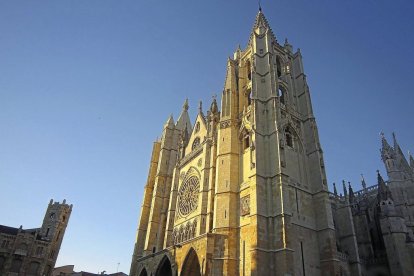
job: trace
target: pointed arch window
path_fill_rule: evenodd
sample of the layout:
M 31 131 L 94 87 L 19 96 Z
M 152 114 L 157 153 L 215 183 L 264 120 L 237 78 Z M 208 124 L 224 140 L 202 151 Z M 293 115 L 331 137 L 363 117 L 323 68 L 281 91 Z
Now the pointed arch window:
M 199 132 L 200 128 L 200 122 L 197 122 L 195 128 L 195 133 Z
M 278 78 L 280 78 L 282 74 L 282 67 L 281 63 L 280 58 L 278 55 L 276 58 L 277 74 Z
M 279 85 L 278 88 L 277 96 L 279 97 L 280 103 L 285 104 L 286 104 L 287 96 L 287 92 L 285 88 L 283 86 Z

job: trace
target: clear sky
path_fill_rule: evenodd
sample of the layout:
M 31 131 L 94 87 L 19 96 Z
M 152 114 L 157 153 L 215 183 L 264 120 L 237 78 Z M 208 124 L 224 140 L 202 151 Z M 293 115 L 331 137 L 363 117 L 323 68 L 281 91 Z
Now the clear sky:
M 257 1 L 238 0 L 180 1 L 77 0 L 69 1 L 0 1 L 0 224 L 27 228 L 40 227 L 49 199 L 65 200 L 75 205 L 56 265 L 75 264 L 75 270 L 116 272 L 118 262 L 120 270 L 128 274 L 144 185 L 146 180 L 152 143 L 161 133 L 163 124 L 171 113 L 177 118 L 184 100 L 188 96 L 193 121 L 199 99 L 209 106 L 212 94 L 220 95 L 224 83 L 226 60 L 240 43 L 245 48 L 258 8 Z M 379 134 L 382 130 L 390 140 L 394 130 L 404 151 L 414 150 L 413 110 L 414 100 L 414 2 L 410 0 L 311 0 L 262 0 L 263 10 L 279 42 L 283 42 L 286 36 L 295 49 L 301 48 L 324 153 L 329 183 L 345 180 L 352 182 L 355 190 L 360 188 L 360 174 L 364 173 L 369 185 L 375 184 L 375 170 L 385 171 L 379 153 L 380 143 Z

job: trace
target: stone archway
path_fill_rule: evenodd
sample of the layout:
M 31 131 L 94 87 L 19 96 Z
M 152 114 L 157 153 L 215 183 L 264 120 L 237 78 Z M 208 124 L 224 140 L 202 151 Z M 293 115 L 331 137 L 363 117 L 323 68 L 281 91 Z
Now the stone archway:
M 139 275 L 140 276 L 148 276 L 147 272 L 145 268 L 144 267 Z
M 180 276 L 201 276 L 201 269 L 199 261 L 197 254 L 193 248 L 191 248 L 188 253 L 185 259 L 181 272 Z
M 164 256 L 164 257 L 161 261 L 159 265 L 155 274 L 155 276 L 172 276 L 172 270 L 171 263 L 168 257 Z

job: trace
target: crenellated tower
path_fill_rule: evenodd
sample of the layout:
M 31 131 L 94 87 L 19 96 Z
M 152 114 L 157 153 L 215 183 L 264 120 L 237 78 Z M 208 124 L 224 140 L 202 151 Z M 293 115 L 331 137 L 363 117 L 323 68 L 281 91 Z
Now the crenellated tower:
M 72 210 L 73 205 L 68 205 L 64 199 L 62 203 L 55 202 L 51 199 L 47 208 L 43 222 L 41 228 L 39 229 L 39 233 L 42 240 L 50 241 L 50 245 L 46 253 L 48 257 L 51 261 L 51 267 L 54 267 L 63 239 L 68 223 Z

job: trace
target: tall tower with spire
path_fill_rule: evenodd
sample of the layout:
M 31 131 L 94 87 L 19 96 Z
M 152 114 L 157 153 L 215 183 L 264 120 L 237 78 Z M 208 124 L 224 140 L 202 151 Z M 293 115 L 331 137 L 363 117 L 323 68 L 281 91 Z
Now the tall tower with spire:
M 214 98 L 209 110 L 204 114 L 200 105 L 196 120 L 192 126 L 187 112 L 189 107 L 187 99 L 176 124 L 170 117 L 165 125 L 161 140 L 155 142 L 140 217 L 130 275 L 268 275 L 335 275 L 339 273 L 335 233 L 327 185 L 323 155 L 300 51 L 295 52 L 287 40 L 280 45 L 261 8 L 256 17 L 246 49 L 238 48 L 226 64 L 227 68 L 220 106 Z

